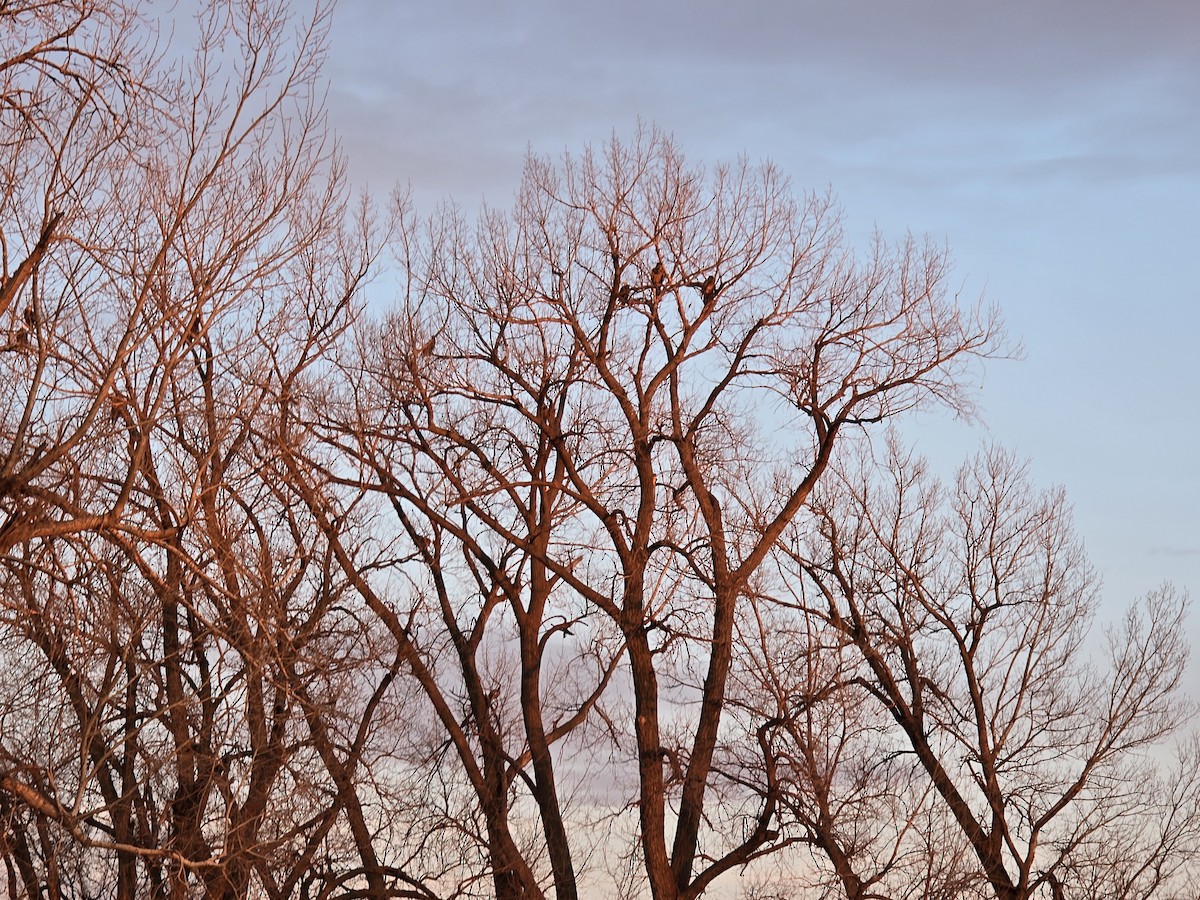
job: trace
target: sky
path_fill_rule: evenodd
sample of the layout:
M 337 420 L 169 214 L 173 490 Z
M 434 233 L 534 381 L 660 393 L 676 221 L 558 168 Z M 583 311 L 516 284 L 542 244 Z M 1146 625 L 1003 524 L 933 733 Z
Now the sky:
M 356 184 L 382 194 L 395 184 L 410 185 L 420 209 L 450 197 L 466 209 L 510 204 L 527 151 L 555 156 L 632 131 L 640 119 L 672 133 L 690 160 L 709 164 L 739 156 L 775 162 L 799 192 L 831 190 L 843 206 L 848 230 L 864 247 L 875 229 L 892 238 L 921 233 L 950 246 L 963 296 L 995 302 L 1025 349 L 1024 360 L 989 362 L 980 400 L 983 422 L 969 426 L 928 415 L 906 431 L 945 473 L 984 443 L 997 442 L 1028 458 L 1038 483 L 1065 486 L 1075 507 L 1077 527 L 1106 586 L 1102 618 L 1113 619 L 1132 600 L 1168 580 L 1200 599 L 1200 479 L 1195 466 L 1200 440 L 1200 226 L 1200 4 L 1190 0 L 1008 0 L 889 0 L 607 1 L 603 3 L 338 0 L 330 39 L 328 110 Z M 1200 695 L 1200 660 L 1193 660 L 1189 680 Z M 1200 609 L 1193 609 L 1190 632 L 1200 640 Z

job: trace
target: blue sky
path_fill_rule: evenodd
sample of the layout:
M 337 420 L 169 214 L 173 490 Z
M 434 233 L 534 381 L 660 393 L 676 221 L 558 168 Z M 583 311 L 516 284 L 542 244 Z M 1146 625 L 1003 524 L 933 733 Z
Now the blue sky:
M 553 155 L 632 130 L 639 118 L 671 131 L 692 160 L 770 159 L 791 176 L 797 191 L 831 189 L 844 207 L 849 231 L 865 240 L 876 227 L 895 239 L 910 230 L 949 244 L 964 295 L 996 302 L 1026 349 L 1024 361 L 990 363 L 981 397 L 983 426 L 924 419 L 908 431 L 945 471 L 984 441 L 997 441 L 1030 458 L 1038 481 L 1066 485 L 1092 559 L 1105 579 L 1107 616 L 1166 579 L 1200 596 L 1200 479 L 1194 463 L 1200 447 L 1200 226 L 1200 4 L 1186 0 L 985 3 L 962 0 L 806 2 L 611 2 L 587 4 L 526 0 L 430 3 L 340 0 L 335 13 L 329 67 L 329 110 L 357 183 L 383 193 L 395 183 L 411 183 L 417 203 L 428 209 L 448 195 L 469 210 L 481 202 L 508 205 L 528 148 Z

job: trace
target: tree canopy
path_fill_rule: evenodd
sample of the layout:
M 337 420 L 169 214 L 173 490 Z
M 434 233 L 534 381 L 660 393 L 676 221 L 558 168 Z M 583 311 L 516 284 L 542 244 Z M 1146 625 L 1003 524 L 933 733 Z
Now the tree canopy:
M 159 38 L 151 8 L 107 0 L 0 4 L 0 263 L 0 819 L 7 897 L 515 898 L 613 896 L 690 900 L 739 882 L 744 896 L 882 898 L 1195 898 L 1200 880 L 1200 750 L 1183 693 L 1185 595 L 1165 585 L 1094 641 L 1099 587 L 1061 491 L 1039 489 L 1014 454 L 987 447 L 943 483 L 892 426 L 919 409 L 970 415 L 981 364 L 1013 350 L 996 310 L 954 293 L 946 248 L 910 237 L 852 247 L 831 197 L 801 194 L 770 164 L 697 165 L 653 126 L 555 160 L 531 154 L 511 208 L 416 214 L 401 192 L 388 203 L 350 202 L 343 161 L 323 122 L 321 62 L 330 9 L 297 20 L 284 0 L 203 3 L 191 56 Z

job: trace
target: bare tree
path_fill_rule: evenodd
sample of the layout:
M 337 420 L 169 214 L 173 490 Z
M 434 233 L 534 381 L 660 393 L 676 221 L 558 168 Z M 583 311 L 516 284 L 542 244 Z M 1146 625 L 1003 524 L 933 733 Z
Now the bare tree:
M 406 221 L 399 246 L 406 290 L 395 313 L 365 333 L 360 361 L 348 361 L 345 399 L 323 429 L 344 459 L 344 484 L 386 499 L 407 542 L 395 566 L 425 573 L 407 586 L 363 578 L 359 588 L 409 659 L 486 823 L 480 841 L 497 897 L 540 896 L 548 882 L 562 898 L 576 896 L 581 839 L 569 835 L 585 812 L 563 805 L 578 783 L 563 765 L 596 734 L 607 739 L 610 775 L 588 774 L 619 785 L 625 765 L 638 774 L 626 801 L 636 812 L 643 874 L 655 898 L 697 897 L 720 875 L 779 848 L 779 793 L 727 777 L 725 759 L 746 740 L 727 713 L 737 620 L 784 532 L 807 503 L 841 440 L 916 407 L 940 403 L 966 413 L 968 364 L 1000 347 L 995 319 L 956 306 L 945 294 L 946 254 L 911 240 L 893 248 L 879 241 L 864 260 L 849 252 L 828 199 L 793 199 L 778 172 L 741 163 L 706 173 L 687 164 L 669 138 L 651 130 L 556 165 L 532 158 L 512 213 L 486 212 L 474 228 L 451 209 L 424 226 Z M 519 840 L 531 815 L 541 836 L 526 849 Z M 544 670 L 562 664 L 574 677 L 543 681 Z M 358 569 L 345 553 L 348 578 Z
M 135 10 L 116 4 L 5 4 L 5 35 L 28 43 L 7 51 L 3 149 L 15 160 L 5 208 L 14 224 L 40 212 L 42 224 L 5 231 L 4 317 L 10 336 L 3 355 L 5 459 L 0 534 L 0 648 L 7 670 L 22 675 L 0 699 L 0 807 L 10 896 L 326 896 L 367 886 L 383 894 L 383 875 L 356 791 L 380 682 L 389 682 L 399 662 L 380 657 L 355 610 L 339 606 L 347 588 L 312 517 L 271 479 L 280 442 L 304 439 L 289 428 L 290 397 L 337 340 L 370 257 L 366 231 L 347 222 L 339 163 L 326 140 L 315 82 L 328 10 L 296 23 L 283 2 L 215 3 L 199 9 L 196 54 L 176 64 L 147 56 Z
M 743 784 L 770 788 L 779 797 L 781 834 L 803 849 L 781 877 L 793 891 L 804 885 L 813 896 L 862 900 L 962 898 L 979 897 L 986 888 L 965 840 L 956 834 L 947 812 L 886 711 L 880 708 L 860 682 L 861 662 L 837 631 L 775 595 L 759 598 L 738 628 L 739 657 L 734 666 L 738 685 L 730 700 L 731 714 L 743 720 L 742 728 L 759 739 L 742 750 Z
M 195 48 L 160 43 L 148 8 L 109 0 L 0 4 L 0 275 L 0 848 L 8 897 L 30 897 L 577 898 L 593 891 L 692 900 L 727 874 L 774 864 L 793 892 L 853 898 L 1164 896 L 1187 889 L 1200 820 L 1194 744 L 1183 744 L 1177 768 L 1159 770 L 1149 751 L 1181 724 L 1179 601 L 1163 590 L 1113 634 L 1109 676 L 1082 663 L 1095 589 L 1058 495 L 1036 496 L 1006 456 L 981 457 L 946 499 L 913 458 L 896 451 L 875 471 L 869 437 L 909 411 L 933 406 L 969 416 L 974 365 L 1007 349 L 995 313 L 947 293 L 947 252 L 913 239 L 852 251 L 828 197 L 797 197 L 771 166 L 695 167 L 656 129 L 557 162 L 532 156 L 511 211 L 487 210 L 473 223 L 450 206 L 423 222 L 399 199 L 390 217 L 351 205 L 321 109 L 319 72 L 329 8 L 296 19 L 284 0 L 215 0 L 198 6 Z M 378 317 L 364 314 L 359 292 L 388 247 L 401 293 Z
M 978 867 L 997 898 L 1145 896 L 1164 890 L 1179 865 L 1180 835 L 1196 827 L 1184 781 L 1155 793 L 1145 771 L 1147 751 L 1177 730 L 1191 712 L 1178 690 L 1188 651 L 1180 629 L 1185 602 L 1169 588 L 1152 593 L 1108 634 L 1108 671 L 1089 663 L 1086 643 L 1097 602 L 1097 582 L 1072 528 L 1062 491 L 1036 493 L 1014 458 L 996 450 L 981 455 L 964 467 L 948 492 L 930 477 L 923 462 L 892 443 L 878 467 L 861 458 L 824 489 L 812 506 L 812 527 L 790 549 L 806 608 L 859 654 L 860 667 L 851 680 L 886 710 L 978 860 Z M 1149 809 L 1167 809 L 1161 827 L 1146 827 Z

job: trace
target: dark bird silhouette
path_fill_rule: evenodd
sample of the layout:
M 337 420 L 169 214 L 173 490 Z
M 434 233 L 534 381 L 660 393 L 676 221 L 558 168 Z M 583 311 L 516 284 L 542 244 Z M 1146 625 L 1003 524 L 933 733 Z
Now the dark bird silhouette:
M 109 397 L 111 405 L 109 417 L 111 422 L 118 422 L 126 415 L 128 407 L 128 399 L 118 390 L 112 389 Z
M 621 284 L 617 294 L 618 302 L 623 305 L 627 305 L 630 301 L 631 293 L 631 289 L 629 285 L 625 284 Z
M 9 342 L 1 348 L 4 351 L 11 351 L 24 352 L 28 350 L 31 344 L 30 337 L 30 332 L 28 328 L 24 327 L 11 334 Z
M 201 314 L 197 313 L 187 331 L 184 338 L 190 342 L 198 340 L 201 335 L 203 327 L 203 322 Z
M 704 281 L 701 287 L 701 294 L 702 300 L 705 306 L 710 304 L 716 299 L 717 288 L 715 276 L 710 274 Z
M 650 275 L 652 287 L 656 293 L 661 291 L 665 284 L 667 275 L 666 269 L 660 260 L 652 270 Z
M 32 329 L 36 329 L 39 323 L 39 317 L 35 307 L 31 305 L 23 311 L 23 321 Z
M 685 507 L 684 495 L 689 486 L 686 484 L 671 488 L 671 495 L 673 502 L 676 507 L 681 509 Z

